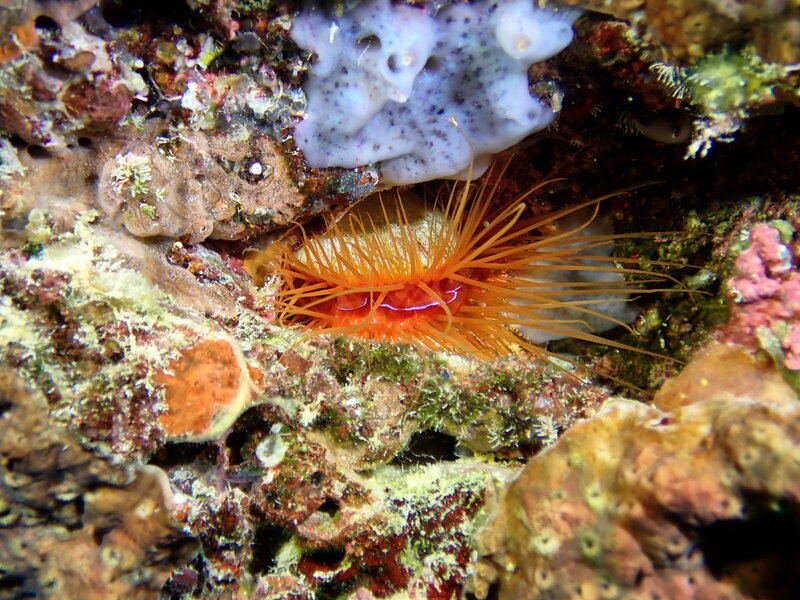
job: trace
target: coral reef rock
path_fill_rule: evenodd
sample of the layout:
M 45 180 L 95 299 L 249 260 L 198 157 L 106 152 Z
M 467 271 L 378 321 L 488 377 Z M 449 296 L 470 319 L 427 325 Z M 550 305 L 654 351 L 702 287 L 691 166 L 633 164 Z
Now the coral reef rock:
M 573 427 L 550 449 L 532 461 L 508 490 L 496 520 L 483 538 L 485 556 L 478 571 L 477 595 L 485 598 L 491 578 L 497 578 L 500 599 L 613 598 L 795 598 L 800 562 L 800 401 L 777 373 L 739 349 L 723 345 L 710 348 L 657 395 L 652 406 L 623 399 L 607 401 L 594 418 Z M 730 378 L 749 385 L 731 386 Z
M 249 142 L 234 139 L 229 135 L 211 135 L 204 132 L 188 132 L 175 136 L 158 130 L 158 125 L 165 129 L 165 125 L 158 123 L 140 134 L 131 134 L 131 141 L 124 147 L 112 148 L 100 171 L 97 202 L 102 210 L 136 236 L 180 238 L 193 244 L 209 238 L 233 240 L 287 223 L 287 215 L 295 216 L 302 207 L 303 199 L 289 181 L 285 165 L 278 155 L 272 143 L 263 138 Z
M 313 23 L 317 46 L 297 43 L 312 3 L 259 0 L 0 0 L 0 598 L 71 600 L 367 600 L 376 598 L 454 600 L 470 594 L 517 598 L 795 598 L 798 585 L 797 367 L 800 363 L 798 280 L 800 77 L 796 37 L 798 6 L 789 3 L 598 0 L 573 23 L 574 12 L 524 0 L 314 2 L 332 11 Z M 430 162 L 475 158 L 501 151 L 470 138 L 475 124 L 511 143 L 542 127 L 536 141 L 515 147 L 492 206 L 525 194 L 525 219 L 600 197 L 598 219 L 610 218 L 617 241 L 608 262 L 670 276 L 680 293 L 635 293 L 639 318 L 610 334 L 615 348 L 568 339 L 549 342 L 550 366 L 521 351 L 488 362 L 453 353 L 306 332 L 276 324 L 275 278 L 268 272 L 263 285 L 247 275 L 245 262 L 296 223 L 318 237 L 326 221 L 384 185 L 413 173 L 414 151 Z M 300 140 L 318 108 L 308 83 L 338 59 L 347 63 L 352 80 L 335 71 L 320 87 L 370 77 L 371 106 L 343 125 L 380 124 L 387 106 L 420 131 L 444 132 L 445 141 L 401 148 L 408 164 L 371 152 L 345 167 L 309 167 L 312 152 Z M 620 382 L 659 394 L 651 405 L 613 399 Z M 448 183 L 429 182 L 411 189 L 430 206 L 448 196 Z M 521 30 L 525 14 L 553 28 L 539 39 Z M 723 344 L 695 361 L 689 356 L 711 336 Z M 455 29 L 489 50 L 457 48 Z M 384 126 L 371 133 L 384 151 L 393 142 Z M 451 80 L 461 68 L 484 68 L 463 82 Z M 363 35 L 344 27 L 365 14 Z M 470 24 L 441 22 L 448 15 L 474 18 Z M 668 286 L 652 277 L 641 292 Z M 334 57 L 336 44 L 356 46 Z M 327 123 L 313 142 L 324 145 Z
M 786 63 L 796 62 L 800 56 L 800 11 L 796 5 L 788 2 L 763 2 L 759 0 L 744 0 L 733 2 L 716 0 L 561 0 L 566 4 L 599 11 L 636 24 L 642 36 L 652 42 L 660 45 L 661 51 L 673 58 L 684 60 L 703 56 L 708 50 L 730 41 L 748 42 L 756 47 L 759 53 L 769 60 Z
M 32 391 L 8 369 L 0 372 L 0 475 L 0 595 L 4 598 L 53 598 L 99 600 L 124 598 L 132 600 L 154 598 L 173 570 L 191 558 L 198 548 L 172 517 L 171 493 L 165 472 L 154 466 L 140 467 L 132 478 L 132 471 L 98 457 L 79 443 L 75 435 L 50 423 L 45 398 Z

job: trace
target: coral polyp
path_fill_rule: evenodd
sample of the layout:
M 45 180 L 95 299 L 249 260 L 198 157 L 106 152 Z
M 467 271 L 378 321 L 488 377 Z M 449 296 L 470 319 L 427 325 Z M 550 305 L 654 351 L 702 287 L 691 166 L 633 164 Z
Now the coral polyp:
M 610 343 L 595 333 L 628 322 L 635 313 L 627 302 L 634 279 L 645 274 L 640 269 L 621 267 L 608 254 L 615 238 L 597 216 L 601 197 L 545 215 L 529 216 L 526 200 L 542 186 L 536 186 L 509 202 L 497 203 L 501 174 L 496 173 L 481 184 L 459 183 L 429 205 L 407 192 L 370 198 L 338 219 L 328 217 L 323 235 L 313 236 L 300 224 L 267 250 L 250 255 L 245 266 L 258 280 L 272 274 L 280 277 L 274 298 L 280 323 L 305 325 L 315 333 L 349 335 L 367 339 L 409 343 L 421 349 L 455 351 L 490 360 L 523 348 L 539 356 L 547 353 L 534 343 L 566 337 Z

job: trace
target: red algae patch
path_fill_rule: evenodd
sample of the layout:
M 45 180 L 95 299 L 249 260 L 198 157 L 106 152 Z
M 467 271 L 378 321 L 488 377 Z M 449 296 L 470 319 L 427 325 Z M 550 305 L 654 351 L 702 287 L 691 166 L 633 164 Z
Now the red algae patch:
M 154 378 L 155 383 L 164 389 L 165 411 L 158 416 L 160 423 L 170 439 L 180 441 L 201 441 L 215 438 L 230 427 L 238 416 L 246 407 L 252 396 L 253 386 L 250 375 L 250 369 L 239 352 L 227 340 L 216 339 L 203 341 L 182 351 L 180 356 L 171 361 L 168 368 L 158 372 Z

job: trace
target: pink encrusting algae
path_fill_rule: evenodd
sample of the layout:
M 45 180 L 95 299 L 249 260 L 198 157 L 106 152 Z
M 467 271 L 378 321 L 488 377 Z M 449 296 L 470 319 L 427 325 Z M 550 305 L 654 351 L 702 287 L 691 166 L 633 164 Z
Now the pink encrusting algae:
M 782 241 L 782 233 L 777 227 L 760 223 L 751 230 L 749 238 L 750 244 L 736 259 L 736 273 L 729 283 L 731 317 L 726 325 L 717 335 L 718 341 L 739 343 L 746 346 L 755 347 L 764 344 L 758 340 L 766 335 L 779 339 L 784 354 L 783 361 L 785 367 L 793 370 L 800 369 L 800 275 L 797 270 L 796 260 L 787 244 Z

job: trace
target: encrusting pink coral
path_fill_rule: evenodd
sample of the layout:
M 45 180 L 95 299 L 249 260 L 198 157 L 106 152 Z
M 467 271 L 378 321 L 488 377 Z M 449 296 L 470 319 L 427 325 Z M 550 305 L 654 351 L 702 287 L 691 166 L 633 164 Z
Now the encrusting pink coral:
M 792 268 L 792 257 L 788 249 L 781 241 L 780 232 L 775 228 L 765 223 L 755 226 L 749 236 L 750 246 L 739 255 L 736 261 L 737 274 L 731 281 L 729 285 L 735 299 L 739 302 L 751 302 L 773 296 L 779 292 L 781 286 L 778 278 L 787 274 Z
M 718 341 L 736 343 L 750 347 L 762 346 L 759 336 L 769 335 L 778 339 L 784 352 L 783 363 L 787 368 L 795 370 L 800 369 L 800 275 L 788 245 L 781 240 L 782 233 L 778 228 L 767 224 L 759 224 L 752 229 L 749 237 L 750 245 L 736 259 L 736 273 L 729 283 L 731 314 L 729 321 L 716 336 Z

